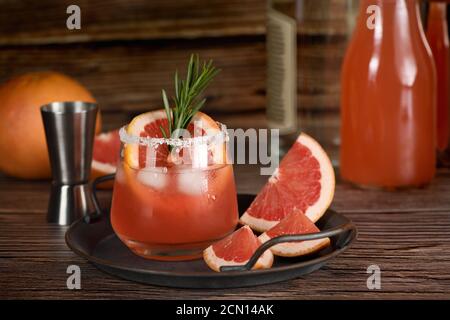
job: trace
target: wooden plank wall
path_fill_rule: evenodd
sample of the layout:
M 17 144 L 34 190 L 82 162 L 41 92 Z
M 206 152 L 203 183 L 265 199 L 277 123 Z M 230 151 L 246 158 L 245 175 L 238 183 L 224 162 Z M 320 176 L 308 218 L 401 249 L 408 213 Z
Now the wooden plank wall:
M 191 53 L 199 53 L 202 58 L 211 58 L 222 71 L 208 91 L 208 104 L 205 109 L 232 127 L 265 127 L 265 92 L 266 72 L 265 27 L 266 0 L 75 0 L 0 0 L 0 81 L 21 73 L 39 70 L 56 70 L 75 77 L 89 88 L 97 99 L 104 115 L 104 129 L 115 128 L 127 122 L 133 114 L 161 107 L 160 88 L 172 89 L 172 76 L 175 68 L 182 69 Z M 338 111 L 340 62 L 343 56 L 348 35 L 346 10 L 349 1 L 335 0 L 320 1 L 321 7 L 316 0 L 303 0 L 304 20 L 299 31 L 299 40 L 302 44 L 299 59 L 303 68 L 299 76 L 299 102 L 303 127 L 326 144 L 336 137 L 339 122 Z M 81 30 L 67 30 L 66 25 L 66 7 L 74 3 L 81 7 Z
M 257 118 L 260 126 L 264 126 L 265 90 L 265 2 L 260 0 L 160 0 L 156 1 L 134 0 L 82 0 L 74 2 L 81 7 L 82 30 L 67 30 L 66 25 L 66 8 L 74 1 L 48 0 L 33 1 L 26 0 L 16 1 L 0 0 L 0 81 L 21 73 L 39 70 L 56 70 L 75 77 L 90 89 L 99 102 L 107 129 L 124 123 L 134 114 L 161 107 L 161 88 L 172 90 L 175 67 L 183 70 L 190 53 L 199 53 L 202 58 L 214 60 L 216 65 L 223 71 L 208 91 L 209 103 L 205 111 L 222 114 L 225 120 L 230 113 L 243 113 L 242 119 L 236 122 L 249 123 L 244 118 Z

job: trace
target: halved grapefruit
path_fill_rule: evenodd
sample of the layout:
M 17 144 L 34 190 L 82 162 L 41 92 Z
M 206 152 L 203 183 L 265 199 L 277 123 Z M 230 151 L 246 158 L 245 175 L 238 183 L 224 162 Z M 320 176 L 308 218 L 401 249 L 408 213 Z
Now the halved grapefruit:
M 224 266 L 243 265 L 247 263 L 256 250 L 261 245 L 261 241 L 255 236 L 253 232 L 247 225 L 239 229 L 227 237 L 206 248 L 203 253 L 204 260 L 209 267 L 216 272 L 220 272 L 220 267 Z M 271 267 L 273 263 L 273 253 L 268 249 L 258 260 L 252 269 L 266 269 Z
M 95 179 L 101 176 L 114 173 L 116 172 L 117 166 L 120 156 L 120 148 L 121 144 L 119 134 L 119 130 L 113 130 L 108 132 L 102 133 L 96 136 L 94 141 L 93 154 L 93 158 L 91 166 L 91 179 Z M 105 182 L 100 185 L 99 187 L 104 189 L 108 188 L 112 188 L 113 184 L 111 181 L 111 183 Z
M 335 178 L 334 171 L 329 158 L 320 145 L 312 137 L 302 133 L 282 160 L 279 167 L 275 171 L 266 184 L 240 219 L 241 223 L 249 226 L 256 231 L 264 232 L 273 227 L 287 215 L 292 212 L 301 211 L 314 223 L 323 215 L 333 199 L 335 186 Z
M 273 238 L 284 235 L 316 233 L 320 231 L 310 219 L 301 212 L 292 212 L 272 228 L 259 236 L 259 238 L 263 243 Z M 284 243 L 273 246 L 270 249 L 274 254 L 279 256 L 290 257 L 306 255 L 322 249 L 330 244 L 330 238 L 324 238 L 322 239 L 311 240 L 305 241 Z
M 167 133 L 168 131 L 168 122 L 165 110 L 158 110 L 139 115 L 134 118 L 127 127 L 127 133 L 133 136 L 149 138 L 164 138 L 161 128 Z M 197 112 L 192 119 L 187 129 L 191 137 L 202 135 L 213 135 L 219 133 L 221 129 L 215 121 L 207 115 L 201 112 Z M 147 160 L 149 156 L 147 153 L 147 146 L 134 144 L 129 144 L 125 146 L 124 157 L 127 164 L 132 168 L 139 169 L 147 167 Z M 171 162 L 174 161 L 173 152 L 171 154 L 167 145 L 162 144 L 153 150 L 154 154 L 151 155 L 157 167 L 164 166 L 171 166 Z M 211 153 L 212 161 L 217 164 L 224 164 L 226 153 L 223 145 L 218 144 L 216 148 Z M 194 130 L 198 130 L 199 127 L 201 132 L 197 131 L 194 135 Z

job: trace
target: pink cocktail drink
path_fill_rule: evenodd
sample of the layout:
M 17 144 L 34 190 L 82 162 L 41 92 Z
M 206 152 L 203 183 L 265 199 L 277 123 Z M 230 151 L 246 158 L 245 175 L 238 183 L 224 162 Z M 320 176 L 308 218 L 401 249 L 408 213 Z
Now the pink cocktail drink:
M 181 260 L 199 257 L 202 251 L 213 242 L 226 236 L 235 230 L 238 219 L 236 193 L 232 168 L 231 164 L 213 165 L 201 169 L 174 167 L 165 169 L 157 168 L 146 170 L 136 170 L 129 167 L 126 163 L 122 163 L 118 169 L 117 176 L 114 187 L 114 193 L 111 216 L 112 225 L 116 233 L 124 243 L 138 255 L 150 258 L 168 260 Z

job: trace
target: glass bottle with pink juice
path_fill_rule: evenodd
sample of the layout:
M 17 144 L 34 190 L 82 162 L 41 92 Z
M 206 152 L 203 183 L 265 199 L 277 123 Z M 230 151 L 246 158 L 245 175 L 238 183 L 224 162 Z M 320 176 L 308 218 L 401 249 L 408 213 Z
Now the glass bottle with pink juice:
M 430 182 L 435 173 L 436 123 L 436 72 L 430 48 L 426 40 L 419 14 L 418 2 L 414 0 L 362 0 L 356 29 L 346 55 L 342 69 L 341 116 L 341 146 L 340 167 L 342 178 L 358 185 L 392 188 L 415 186 L 421 186 Z

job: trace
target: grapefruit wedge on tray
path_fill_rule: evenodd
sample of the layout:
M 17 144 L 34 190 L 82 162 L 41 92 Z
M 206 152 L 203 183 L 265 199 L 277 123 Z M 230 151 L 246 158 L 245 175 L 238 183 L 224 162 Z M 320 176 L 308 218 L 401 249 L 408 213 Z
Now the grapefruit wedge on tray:
M 292 212 L 302 212 L 313 222 L 318 221 L 330 205 L 334 195 L 335 183 L 335 177 L 333 168 L 329 158 L 320 145 L 312 137 L 302 133 L 280 163 L 280 165 L 273 174 L 247 210 L 241 217 L 240 222 L 251 227 L 255 231 L 264 232 L 270 229 Z
M 227 237 L 206 248 L 203 253 L 204 260 L 209 267 L 216 272 L 220 272 L 220 267 L 225 266 L 243 265 L 247 263 L 257 249 L 262 243 L 254 234 L 252 230 L 247 226 L 243 226 Z M 271 267 L 273 263 L 273 255 L 270 250 L 266 250 L 257 261 L 252 269 L 266 269 Z
M 261 235 L 259 237 L 262 243 L 269 241 L 271 239 L 279 236 L 297 234 L 308 234 L 320 232 L 320 231 L 309 218 L 300 212 L 292 212 L 272 228 Z M 295 257 L 310 254 L 328 246 L 330 243 L 330 238 L 323 238 L 321 239 L 304 241 L 283 243 L 272 246 L 270 249 L 272 253 L 278 256 L 289 257 Z

